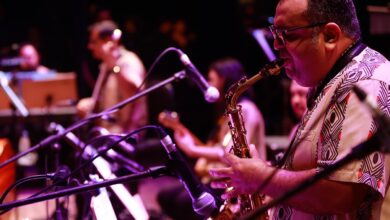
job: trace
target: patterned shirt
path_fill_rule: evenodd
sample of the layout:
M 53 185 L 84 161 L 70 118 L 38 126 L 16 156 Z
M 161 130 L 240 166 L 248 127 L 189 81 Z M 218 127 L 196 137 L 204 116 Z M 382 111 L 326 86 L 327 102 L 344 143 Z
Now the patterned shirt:
M 377 125 L 370 113 L 351 90 L 353 85 L 357 85 L 370 95 L 376 98 L 379 107 L 386 115 L 390 115 L 390 62 L 379 53 L 367 47 L 341 70 L 324 88 L 314 102 L 312 108 L 307 111 L 303 118 L 294 140 L 293 149 L 283 168 L 291 170 L 306 170 L 315 168 L 319 171 L 333 164 L 348 154 L 351 148 L 368 139 L 377 131 Z M 379 219 L 380 209 L 387 187 L 390 168 L 390 160 L 382 152 L 374 152 L 360 160 L 356 160 L 339 169 L 327 177 L 328 180 L 343 182 L 362 183 L 367 185 L 372 189 L 360 208 L 354 212 L 337 215 L 321 216 L 303 212 L 287 206 L 280 205 L 274 208 L 272 219 Z

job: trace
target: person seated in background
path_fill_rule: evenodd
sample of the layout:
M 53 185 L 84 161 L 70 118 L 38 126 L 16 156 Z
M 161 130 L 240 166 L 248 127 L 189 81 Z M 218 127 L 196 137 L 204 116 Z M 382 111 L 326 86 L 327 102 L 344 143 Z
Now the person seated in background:
M 204 143 L 197 138 L 190 130 L 180 123 L 175 115 L 171 116 L 164 112 L 159 117 L 160 123 L 166 127 L 173 129 L 175 142 L 179 148 L 183 151 L 186 156 L 197 159 L 195 166 L 195 171 L 204 184 L 209 184 L 211 180 L 208 172 L 211 167 L 217 167 L 222 164 L 219 160 L 224 153 L 226 149 L 232 147 L 232 140 L 228 123 L 229 119 L 224 115 L 225 109 L 225 102 L 224 95 L 230 86 L 239 81 L 244 75 L 244 70 L 240 62 L 231 58 L 225 58 L 214 62 L 210 65 L 208 73 L 208 83 L 218 89 L 221 95 L 219 100 L 215 104 L 215 111 L 217 115 L 214 129 L 209 136 L 208 140 Z M 242 111 L 243 119 L 247 132 L 247 140 L 251 143 L 256 143 L 262 159 L 266 160 L 265 133 L 265 127 L 263 117 L 256 105 L 251 99 L 250 92 L 246 92 L 238 99 L 238 104 L 242 106 Z M 191 200 L 188 194 L 185 190 L 182 185 L 175 185 L 170 188 L 162 190 L 158 196 L 158 202 L 167 215 L 176 219 L 181 219 L 198 218 L 192 208 Z
M 129 51 L 122 46 L 120 40 L 121 36 L 121 32 L 113 21 L 107 20 L 93 24 L 90 28 L 90 35 L 88 47 L 91 52 L 93 57 L 101 61 L 99 74 L 91 97 L 85 98 L 80 100 L 77 106 L 80 117 L 88 116 L 91 112 L 98 112 L 113 106 L 118 103 L 136 94 L 143 80 L 145 72 L 144 66 L 138 55 L 133 52 Z M 130 131 L 144 126 L 147 122 L 147 111 L 146 98 L 141 98 L 129 104 L 109 116 L 114 120 L 106 121 L 102 121 L 100 125 L 105 128 L 114 133 L 121 133 Z
M 309 89 L 308 87 L 304 87 L 299 85 L 295 80 L 291 80 L 290 86 L 289 88 L 290 98 L 290 102 L 291 108 L 295 118 L 296 124 L 291 130 L 289 135 L 289 139 L 292 140 L 296 132 L 300 122 L 303 116 L 307 109 L 307 96 Z
M 46 66 L 41 65 L 40 61 L 40 55 L 35 46 L 29 43 L 24 43 L 26 44 L 22 44 L 19 48 L 19 57 L 23 59 L 22 60 L 19 66 L 19 70 L 22 71 L 34 71 L 38 73 L 46 73 L 50 71 Z
M 294 80 L 291 80 L 289 86 L 289 92 L 288 90 L 289 98 L 289 112 L 291 116 L 293 124 L 293 126 L 290 131 L 288 135 L 288 142 L 292 141 L 296 133 L 303 116 L 307 109 L 307 96 L 309 89 L 309 88 L 301 86 Z M 282 148 L 273 151 L 272 153 L 274 156 L 273 162 L 271 159 L 271 163 L 275 164 L 282 159 L 285 152 L 288 147 L 287 143 L 286 146 Z

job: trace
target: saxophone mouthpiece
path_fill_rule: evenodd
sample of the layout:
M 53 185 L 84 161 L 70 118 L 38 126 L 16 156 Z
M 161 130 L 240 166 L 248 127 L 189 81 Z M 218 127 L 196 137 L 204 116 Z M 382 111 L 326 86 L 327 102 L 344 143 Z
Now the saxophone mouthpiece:
M 282 59 L 277 59 L 273 61 L 270 63 L 270 65 L 275 67 L 276 68 L 282 68 L 283 64 L 284 64 L 284 60 Z
M 284 62 L 284 60 L 282 59 L 277 59 L 275 60 L 276 64 L 276 65 L 281 66 L 283 66 Z
M 273 61 L 265 66 L 260 72 L 266 71 L 265 72 L 266 74 L 264 75 L 270 76 L 274 76 L 279 75 L 280 72 L 283 66 L 284 60 L 282 59 L 277 59 Z

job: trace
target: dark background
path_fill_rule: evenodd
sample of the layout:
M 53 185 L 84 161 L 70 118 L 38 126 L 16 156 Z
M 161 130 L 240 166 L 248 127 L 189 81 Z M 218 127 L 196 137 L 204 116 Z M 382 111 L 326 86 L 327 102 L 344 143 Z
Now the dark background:
M 78 79 L 78 91 L 80 97 L 89 96 L 97 73 L 97 62 L 92 59 L 87 49 L 88 27 L 91 23 L 99 19 L 102 10 L 109 11 L 111 18 L 117 22 L 123 28 L 127 20 L 133 22 L 136 26 L 136 30 L 132 33 L 124 33 L 124 43 L 130 49 L 138 53 L 147 69 L 161 52 L 169 46 L 179 47 L 187 54 L 202 73 L 206 73 L 208 65 L 215 59 L 228 56 L 237 57 L 244 65 L 248 75 L 253 75 L 268 62 L 259 46 L 250 34 L 251 29 L 263 28 L 269 25 L 268 18 L 273 15 L 276 1 L 196 0 L 185 1 L 175 0 L 154 1 L 150 0 L 134 1 L 124 1 L 50 0 L 23 1 L 19 0 L 1 0 L 0 5 L 0 45 L 2 56 L 16 43 L 29 41 L 38 47 L 42 57 L 42 64 L 61 72 L 73 71 L 77 73 Z M 170 108 L 178 111 L 182 116 L 182 121 L 197 133 L 201 138 L 205 139 L 212 126 L 212 107 L 203 101 L 201 93 L 190 83 L 183 81 L 174 84 L 175 97 L 172 103 L 161 103 L 156 109 Z M 287 134 L 291 125 L 291 121 L 286 110 L 287 101 L 285 91 L 286 87 L 283 76 L 278 79 L 268 79 L 258 83 L 255 87 L 256 102 L 264 114 L 267 126 L 267 134 Z M 363 1 L 357 1 L 357 8 L 363 31 L 363 37 L 367 44 L 389 57 L 389 35 L 373 35 L 369 34 L 370 26 L 369 14 L 366 9 L 366 4 L 386 6 L 388 1 Z M 187 31 L 189 42 L 185 47 L 181 47 L 168 39 L 164 39 L 158 32 L 159 24 L 165 20 L 175 20 L 179 18 L 184 19 L 187 23 Z M 149 79 L 148 84 L 169 76 L 182 68 L 175 54 L 170 54 L 162 59 Z M 159 99 L 158 95 L 153 94 L 150 99 Z M 151 117 L 151 122 L 155 123 L 155 118 Z
M 207 73 L 207 68 L 213 60 L 229 56 L 237 58 L 242 62 L 248 76 L 254 75 L 268 62 L 262 50 L 250 33 L 253 29 L 264 28 L 269 25 L 274 12 L 276 0 L 151 0 L 39 0 L 0 0 L 0 58 L 10 56 L 19 43 L 28 42 L 34 44 L 40 52 L 42 64 L 59 72 L 73 72 L 77 73 L 78 92 L 80 98 L 90 96 L 98 72 L 97 61 L 92 58 L 87 48 L 88 36 L 88 26 L 97 20 L 108 16 L 118 23 L 122 29 L 124 46 L 138 54 L 148 69 L 163 50 L 169 47 L 178 47 L 184 51 L 203 74 Z M 150 123 L 156 123 L 156 116 L 160 110 L 167 109 L 178 111 L 184 124 L 202 139 L 206 139 L 214 124 L 213 106 L 205 102 L 198 88 L 188 81 L 184 80 L 173 84 L 173 97 L 165 97 L 161 91 L 149 94 Z M 294 122 L 290 116 L 288 100 L 288 79 L 283 75 L 280 77 L 270 78 L 259 81 L 254 87 L 256 103 L 262 111 L 266 124 L 266 135 L 287 135 Z M 22 130 L 28 130 L 33 146 L 49 135 L 45 127 L 54 120 L 66 127 L 77 121 L 77 116 L 51 116 L 25 118 L 0 116 L 0 136 L 10 138 L 14 149 L 17 153 L 19 136 Z M 389 0 L 356 0 L 357 9 L 362 28 L 364 41 L 370 46 L 390 58 L 390 28 L 383 34 L 371 35 L 370 30 L 373 25 L 385 26 L 390 24 L 389 13 L 386 20 L 371 22 L 371 15 L 366 9 L 366 5 L 377 5 L 390 7 Z M 53 169 L 59 160 L 73 168 L 78 166 L 81 158 L 67 147 L 63 147 L 61 152 L 52 148 L 40 148 L 38 166 L 41 174 Z M 170 53 L 162 58 L 147 80 L 147 86 L 160 81 L 183 69 L 176 54 Z M 158 31 L 160 24 L 165 21 L 176 21 L 181 18 L 187 23 L 185 34 L 187 44 L 181 44 Z M 142 164 L 147 160 L 152 163 L 158 163 L 166 153 L 152 149 L 141 152 L 135 159 Z M 29 176 L 28 169 L 21 169 L 18 175 Z M 84 129 L 77 132 L 78 136 L 83 135 Z M 136 27 L 131 29 L 131 23 Z

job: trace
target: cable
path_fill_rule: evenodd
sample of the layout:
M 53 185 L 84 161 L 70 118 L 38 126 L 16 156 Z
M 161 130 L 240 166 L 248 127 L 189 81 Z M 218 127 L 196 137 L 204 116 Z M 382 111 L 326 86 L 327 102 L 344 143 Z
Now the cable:
M 83 157 L 85 151 L 87 147 L 94 144 L 97 140 L 96 138 L 94 138 L 90 139 L 87 143 L 86 141 L 80 152 L 79 153 L 79 157 L 78 164 L 79 166 L 83 166 L 82 162 L 85 161 Z M 80 173 L 80 175 L 84 178 L 82 179 L 87 179 L 86 175 L 85 175 L 83 170 L 81 168 Z M 86 164 L 85 166 L 87 166 Z
M 10 191 L 14 188 L 26 182 L 34 180 L 47 179 L 52 179 L 54 178 L 54 174 L 42 174 L 40 175 L 36 175 L 27 177 L 20 179 L 15 182 L 10 186 L 6 189 L 6 190 L 2 195 L 0 199 L 0 204 L 2 204 L 4 200 Z
M 102 150 L 97 150 L 97 154 L 95 155 L 90 159 L 83 163 L 78 167 L 72 171 L 69 175 L 67 175 L 64 179 L 68 178 L 78 172 L 85 167 L 91 163 L 97 158 L 101 156 L 103 154 L 110 149 L 111 149 L 116 146 L 121 142 L 128 139 L 130 137 L 135 134 L 140 132 L 141 131 L 149 129 L 153 129 L 157 130 L 158 128 L 158 126 L 150 125 L 146 125 L 148 126 L 145 126 L 135 130 L 124 136 L 110 146 Z M 51 185 L 34 194 L 32 197 L 36 196 L 50 189 L 60 182 L 62 181 L 60 180 L 55 182 Z
M 83 156 L 86 149 L 91 146 L 98 151 L 98 149 L 94 147 L 95 145 L 99 146 L 99 144 L 101 145 L 110 144 L 112 145 L 116 143 L 109 142 L 99 143 L 99 141 L 102 142 L 101 138 L 104 137 L 109 136 L 107 135 L 101 135 L 103 136 L 99 136 L 91 138 L 88 142 L 85 143 L 81 150 L 79 154 L 80 156 L 79 155 L 78 165 L 82 164 L 82 162 L 87 160 L 89 158 L 85 159 L 84 160 L 84 156 Z M 86 177 L 83 170 L 80 170 L 80 174 L 85 180 L 86 178 Z M 108 151 L 110 149 L 104 148 L 100 149 L 102 150 L 106 150 Z M 103 153 L 102 151 L 100 155 L 103 155 L 104 151 Z M 115 140 L 109 139 L 112 141 L 114 141 Z M 112 149 L 114 147 L 113 145 Z
M 163 56 L 169 52 L 174 51 L 175 51 L 176 53 L 177 49 L 178 48 L 170 47 L 166 49 L 155 59 L 155 60 L 150 67 L 147 73 L 146 74 L 144 79 L 140 85 L 137 89 L 136 93 L 140 91 L 142 87 L 145 83 L 147 79 L 150 75 L 151 73 L 154 69 L 158 62 Z
M 94 160 L 103 154 L 110 149 L 111 149 L 116 146 L 122 141 L 126 140 L 133 135 L 147 129 L 153 129 L 159 134 L 158 132 L 161 127 L 153 125 L 147 125 L 135 130 L 124 136 L 110 146 L 100 151 L 97 151 L 97 154 L 87 161 L 82 164 L 63 178 L 54 182 L 53 184 L 48 186 L 36 193 L 29 197 L 27 198 L 32 198 L 41 194 L 49 190 L 57 185 L 63 181 L 63 179 L 67 179 L 73 175 L 78 172 L 86 166 L 88 165 Z M 9 211 L 12 208 L 1 211 L 0 214 L 1 215 Z
M 97 114 L 92 115 L 82 120 L 78 121 L 78 123 L 74 124 L 67 128 L 61 133 L 54 135 L 50 136 L 43 140 L 41 142 L 25 151 L 14 156 L 1 163 L 0 164 L 0 168 L 2 168 L 15 161 L 19 158 L 24 156 L 31 152 L 36 150 L 53 142 L 60 139 L 64 135 L 67 133 L 72 131 L 84 125 L 85 125 L 91 121 L 111 113 L 115 111 L 117 111 L 117 109 L 113 108 L 115 109 L 109 109 L 106 111 L 101 112 Z

